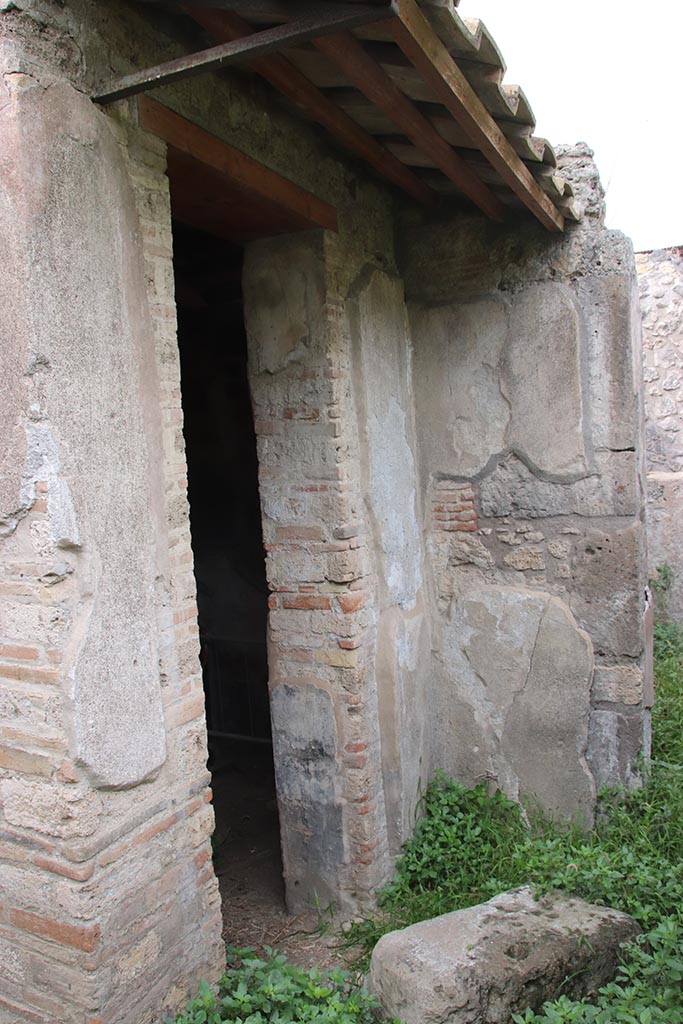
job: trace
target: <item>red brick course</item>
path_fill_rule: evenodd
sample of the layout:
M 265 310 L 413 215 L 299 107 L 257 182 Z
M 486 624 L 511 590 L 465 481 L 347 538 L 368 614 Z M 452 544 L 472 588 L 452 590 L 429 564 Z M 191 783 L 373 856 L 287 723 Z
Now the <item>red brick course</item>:
M 448 482 L 442 481 L 436 483 L 433 488 L 431 505 L 432 513 L 432 526 L 435 531 L 452 532 L 474 532 L 478 530 L 478 517 L 475 505 L 475 494 L 470 484 L 460 486 Z
M 100 928 L 99 924 L 85 925 L 78 925 L 15 908 L 11 908 L 9 912 L 9 919 L 11 924 L 20 929 L 67 946 L 87 952 L 93 952 L 98 946 L 100 939 Z

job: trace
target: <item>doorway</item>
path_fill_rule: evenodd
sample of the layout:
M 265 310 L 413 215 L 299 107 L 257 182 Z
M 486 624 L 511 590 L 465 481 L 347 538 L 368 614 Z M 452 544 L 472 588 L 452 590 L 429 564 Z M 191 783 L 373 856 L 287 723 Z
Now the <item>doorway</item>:
M 176 292 L 192 542 L 196 566 L 200 631 L 216 821 L 214 866 L 222 890 L 226 940 L 238 946 L 266 943 L 284 948 L 283 931 L 291 927 L 285 907 L 277 800 L 275 795 L 265 643 L 268 593 L 265 580 L 254 426 L 246 372 L 247 354 L 241 288 L 243 247 L 260 240 L 306 231 L 337 230 L 335 207 L 152 98 L 143 96 L 137 102 L 140 128 L 164 140 L 171 204 Z M 319 873 L 324 881 L 324 892 L 337 892 L 337 874 L 319 850 L 309 856 L 304 839 L 304 861 L 293 868 L 290 850 L 294 841 L 301 847 L 301 824 L 286 808 L 287 893 L 317 893 Z M 307 768 L 302 777 L 309 782 L 302 805 L 316 811 L 319 798 L 314 777 Z M 333 765 L 326 765 L 329 798 L 333 798 Z M 231 634 L 222 628 L 231 620 Z M 282 759 L 277 774 L 282 783 Z
M 247 346 L 241 290 L 243 247 L 182 223 L 173 222 L 174 265 L 191 530 L 196 582 L 202 670 L 205 690 L 209 756 L 215 814 L 214 865 L 223 897 L 225 938 L 233 944 L 241 921 L 240 904 L 251 909 L 264 902 L 280 909 L 285 906 L 271 733 L 266 642 L 268 599 L 258 483 L 258 464 L 247 368 Z

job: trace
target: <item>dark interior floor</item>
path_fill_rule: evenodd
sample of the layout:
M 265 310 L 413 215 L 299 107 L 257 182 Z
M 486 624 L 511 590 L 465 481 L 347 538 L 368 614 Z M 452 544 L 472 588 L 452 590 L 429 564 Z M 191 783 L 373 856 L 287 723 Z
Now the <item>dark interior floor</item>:
M 239 948 L 253 947 L 260 954 L 266 946 L 284 953 L 291 962 L 306 967 L 316 966 L 326 968 L 347 967 L 354 954 L 340 944 L 338 926 L 324 909 L 311 908 L 309 912 L 293 917 L 286 911 L 271 745 L 236 740 L 211 741 L 211 762 L 216 827 L 214 835 L 214 866 L 221 894 L 223 915 L 223 938 L 227 945 Z
M 250 905 L 267 903 L 284 912 L 284 890 L 280 849 L 279 828 L 271 746 L 267 744 L 235 740 L 212 742 L 215 764 L 212 768 L 212 782 L 216 820 L 214 839 L 214 865 L 220 884 L 225 906 L 230 911 L 225 920 L 228 927 L 234 916 L 235 905 L 247 900 Z

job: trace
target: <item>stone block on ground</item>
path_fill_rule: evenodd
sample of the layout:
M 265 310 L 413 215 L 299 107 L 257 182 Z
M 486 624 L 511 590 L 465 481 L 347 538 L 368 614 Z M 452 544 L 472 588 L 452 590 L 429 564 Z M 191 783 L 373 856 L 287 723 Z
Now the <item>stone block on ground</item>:
M 383 936 L 373 951 L 369 985 L 379 999 L 384 1016 L 397 1018 L 407 1024 L 509 1024 L 513 1012 L 523 1012 L 528 1005 L 536 1009 L 562 992 L 576 998 L 595 990 L 611 978 L 617 965 L 619 945 L 638 934 L 638 924 L 628 915 L 555 892 L 536 899 L 528 886 L 498 895 L 486 903 L 429 920 Z

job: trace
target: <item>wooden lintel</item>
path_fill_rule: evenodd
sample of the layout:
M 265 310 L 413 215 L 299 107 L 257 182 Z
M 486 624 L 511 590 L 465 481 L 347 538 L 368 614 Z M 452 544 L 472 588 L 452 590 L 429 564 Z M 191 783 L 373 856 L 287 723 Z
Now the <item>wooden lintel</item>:
M 285 24 L 257 32 L 250 36 L 225 43 L 125 76 L 98 88 L 91 98 L 97 102 L 105 104 L 198 74 L 213 70 L 278 50 L 285 46 L 309 41 L 317 35 L 331 31 L 346 30 L 386 18 L 392 13 L 390 8 L 350 3 L 317 5 L 314 12 Z
M 435 164 L 463 194 L 479 207 L 486 215 L 495 220 L 503 220 L 506 209 L 495 195 L 470 169 L 419 110 L 413 101 L 404 94 L 381 67 L 366 51 L 362 44 L 348 31 L 316 37 L 312 44 L 338 67 L 360 91 L 389 117 L 399 130 L 409 137 L 416 147 L 432 158 Z
M 353 120 L 350 116 L 327 97 L 283 55 L 272 54 L 249 61 L 249 67 L 260 75 L 298 107 L 304 114 L 323 126 L 342 144 L 372 166 L 381 175 L 423 205 L 433 205 L 438 197 L 410 168 L 406 166 Z M 248 35 L 254 31 L 251 26 L 235 14 L 228 11 L 201 9 L 186 4 L 186 12 L 215 38 L 221 41 L 228 41 Z
M 285 210 L 296 218 L 300 227 L 317 227 L 337 231 L 337 215 L 334 207 L 256 160 L 196 125 L 150 97 L 141 96 L 137 100 L 140 126 L 159 136 L 175 151 L 190 157 L 221 175 L 229 186 L 236 187 L 246 194 L 265 204 Z
M 397 16 L 386 24 L 395 40 L 429 86 L 471 139 L 474 146 L 481 151 L 506 184 L 548 230 L 558 232 L 564 229 L 564 218 L 537 183 L 528 169 L 512 147 L 416 4 L 414 0 L 392 0 L 392 6 Z

